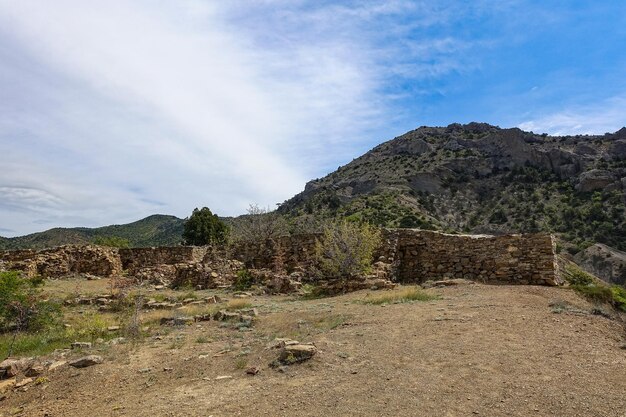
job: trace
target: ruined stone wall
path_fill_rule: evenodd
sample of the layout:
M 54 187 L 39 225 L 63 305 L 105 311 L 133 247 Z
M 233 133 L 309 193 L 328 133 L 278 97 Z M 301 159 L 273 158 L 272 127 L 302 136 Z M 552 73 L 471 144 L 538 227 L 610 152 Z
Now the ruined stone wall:
M 159 247 L 137 248 L 119 249 L 119 255 L 123 269 L 133 272 L 143 268 L 152 267 L 160 265 L 172 265 L 181 263 L 198 262 L 202 261 L 207 251 L 207 247 L 180 246 L 178 247 Z
M 387 247 L 387 251 L 395 251 L 396 280 L 400 282 L 421 282 L 446 278 L 462 278 L 490 283 L 533 284 L 542 285 L 558 285 L 560 281 L 556 259 L 554 238 L 547 234 L 533 234 L 494 236 L 454 235 L 428 231 L 399 229 L 387 232 L 388 242 L 395 242 L 395 248 Z
M 110 276 L 122 273 L 122 268 L 117 249 L 90 245 L 66 245 L 40 251 L 6 251 L 0 254 L 0 259 L 6 262 L 8 268 L 22 271 L 28 276 L 39 275 L 45 277 L 58 277 L 75 274 L 89 274 L 99 276 Z
M 282 263 L 282 267 L 289 272 L 299 268 L 306 268 L 310 263 L 313 257 L 315 251 L 316 239 L 320 236 L 316 234 L 300 234 L 302 235 L 284 236 L 274 240 L 269 240 L 263 243 L 254 242 L 237 245 L 234 249 L 233 257 L 242 262 L 249 268 L 264 269 L 262 268 L 275 269 L 278 263 Z
M 437 280 L 447 278 L 463 278 L 492 283 L 537 284 L 542 285 L 556 285 L 560 283 L 556 261 L 555 244 L 552 236 L 547 234 L 533 234 L 494 236 L 472 235 L 457 235 L 428 231 L 409 229 L 384 229 L 382 235 L 382 244 L 375 254 L 375 260 L 390 264 L 392 277 L 395 281 L 420 283 L 429 280 Z M 262 244 L 248 244 L 237 247 L 235 257 L 251 268 L 274 268 L 280 250 L 286 271 L 290 272 L 298 268 L 305 268 L 310 264 L 315 248 L 315 242 L 319 235 L 310 234 L 285 237 Z
M 37 251 L 30 249 L 23 250 L 6 250 L 0 251 L 0 260 L 7 262 L 17 262 L 32 259 L 37 255 Z
M 157 273 L 166 281 L 195 282 L 210 276 L 212 284 L 221 285 L 221 275 L 235 276 L 235 267 L 223 267 L 222 262 L 231 259 L 239 261 L 249 268 L 281 269 L 287 272 L 305 271 L 312 261 L 318 235 L 308 234 L 284 237 L 263 243 L 249 243 L 236 245 L 231 254 L 206 247 L 169 247 L 118 249 L 95 246 L 67 246 L 41 251 L 0 251 L 0 260 L 13 269 L 23 270 L 26 274 L 56 277 L 72 274 L 90 274 L 104 277 L 119 274 L 125 269 L 131 276 L 146 279 Z M 446 278 L 463 278 L 492 283 L 555 285 L 560 284 L 553 237 L 546 234 L 509 235 L 499 236 L 454 235 L 429 231 L 406 229 L 383 230 L 382 244 L 376 254 L 377 265 L 383 265 L 388 277 L 398 282 L 415 283 Z

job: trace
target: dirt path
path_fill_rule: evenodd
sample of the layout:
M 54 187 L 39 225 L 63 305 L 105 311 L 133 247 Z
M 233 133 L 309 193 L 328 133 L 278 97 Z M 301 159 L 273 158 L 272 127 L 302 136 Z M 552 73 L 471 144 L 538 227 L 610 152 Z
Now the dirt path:
M 626 350 L 622 349 L 624 330 L 617 322 L 597 315 L 568 312 L 555 314 L 549 304 L 560 299 L 581 310 L 589 311 L 591 306 L 571 291 L 555 288 L 523 286 L 488 286 L 476 284 L 428 290 L 441 296 L 440 300 L 381 306 L 355 303 L 365 292 L 340 297 L 305 301 L 287 301 L 283 298 L 258 297 L 252 301 L 261 310 L 257 324 L 247 333 L 213 322 L 176 329 L 160 338 L 145 340 L 139 347 L 117 346 L 102 353 L 106 363 L 81 370 L 64 368 L 49 375 L 50 382 L 12 393 L 0 404 L 0 415 L 49 416 L 297 416 L 626 416 Z M 277 357 L 277 351 L 267 347 L 275 337 L 289 337 L 316 344 L 320 351 L 312 360 L 280 371 L 269 368 L 268 363 Z M 256 377 L 244 374 L 248 365 L 262 368 Z M 233 377 L 216 381 L 217 376 Z

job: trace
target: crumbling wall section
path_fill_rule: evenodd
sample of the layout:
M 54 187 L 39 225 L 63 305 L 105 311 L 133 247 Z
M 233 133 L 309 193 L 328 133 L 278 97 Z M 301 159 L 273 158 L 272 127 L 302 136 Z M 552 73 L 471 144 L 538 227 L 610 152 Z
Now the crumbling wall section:
M 22 270 L 27 277 L 37 275 L 55 278 L 75 274 L 88 274 L 98 276 L 106 276 L 117 275 L 122 272 L 122 266 L 117 249 L 92 245 L 67 245 L 40 251 L 6 251 L 0 254 L 0 258 L 7 263 L 6 269 Z
M 234 258 L 244 263 L 248 268 L 263 269 L 283 269 L 289 272 L 299 269 L 306 269 L 310 264 L 314 257 L 316 241 L 320 235 L 316 234 L 298 234 L 300 235 L 285 236 L 274 239 L 270 239 L 264 242 L 244 242 L 235 246 L 233 254 Z
M 462 278 L 490 283 L 553 285 L 561 285 L 556 258 L 554 237 L 548 234 L 532 234 L 495 236 L 477 235 L 453 235 L 429 231 L 397 229 L 387 232 L 397 239 L 395 256 L 396 264 L 396 280 L 400 282 L 421 282 L 446 278 Z

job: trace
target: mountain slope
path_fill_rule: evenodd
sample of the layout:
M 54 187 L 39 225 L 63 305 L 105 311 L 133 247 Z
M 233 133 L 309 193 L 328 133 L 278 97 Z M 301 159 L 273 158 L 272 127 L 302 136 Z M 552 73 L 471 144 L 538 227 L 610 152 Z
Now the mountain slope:
M 621 250 L 626 250 L 626 236 L 624 215 L 626 178 L 626 127 L 615 133 L 598 136 L 575 136 L 553 137 L 515 129 L 503 129 L 483 123 L 471 123 L 466 125 L 455 124 L 445 127 L 422 127 L 382 144 L 323 178 L 308 182 L 304 191 L 281 205 L 280 212 L 297 216 L 306 216 L 313 213 L 331 217 L 337 216 L 363 220 L 384 226 L 432 228 L 454 232 L 493 233 L 548 231 L 557 233 L 565 242 L 570 252 L 575 253 L 595 242 L 603 243 Z
M 92 242 L 97 237 L 120 237 L 128 240 L 133 247 L 175 245 L 180 244 L 184 221 L 174 216 L 164 215 L 153 215 L 135 222 L 122 225 L 114 225 L 97 228 L 56 228 L 41 232 L 13 238 L 0 238 L 0 249 L 13 249 L 28 248 L 39 249 L 66 244 L 76 244 Z

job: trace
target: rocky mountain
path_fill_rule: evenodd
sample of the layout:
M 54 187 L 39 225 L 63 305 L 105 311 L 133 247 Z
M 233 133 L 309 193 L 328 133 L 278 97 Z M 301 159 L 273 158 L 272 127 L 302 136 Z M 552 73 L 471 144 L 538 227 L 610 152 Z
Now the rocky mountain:
M 135 222 L 122 225 L 114 225 L 96 228 L 54 228 L 46 231 L 13 238 L 0 238 L 0 249 L 15 249 L 28 248 L 39 249 L 67 244 L 91 243 L 98 237 L 116 237 L 127 239 L 132 247 L 157 246 L 175 245 L 180 244 L 184 220 L 174 216 L 164 215 L 153 215 Z
M 445 127 L 421 127 L 382 144 L 323 178 L 308 182 L 304 191 L 281 205 L 280 212 L 298 217 L 319 214 L 365 220 L 382 226 L 436 229 L 452 232 L 485 233 L 497 234 L 515 232 L 549 231 L 557 234 L 563 240 L 563 247 L 573 254 L 595 243 L 601 243 L 620 250 L 626 250 L 625 209 L 626 167 L 626 127 L 614 133 L 597 136 L 551 136 L 523 131 L 517 128 L 505 129 L 482 123 L 454 124 Z

